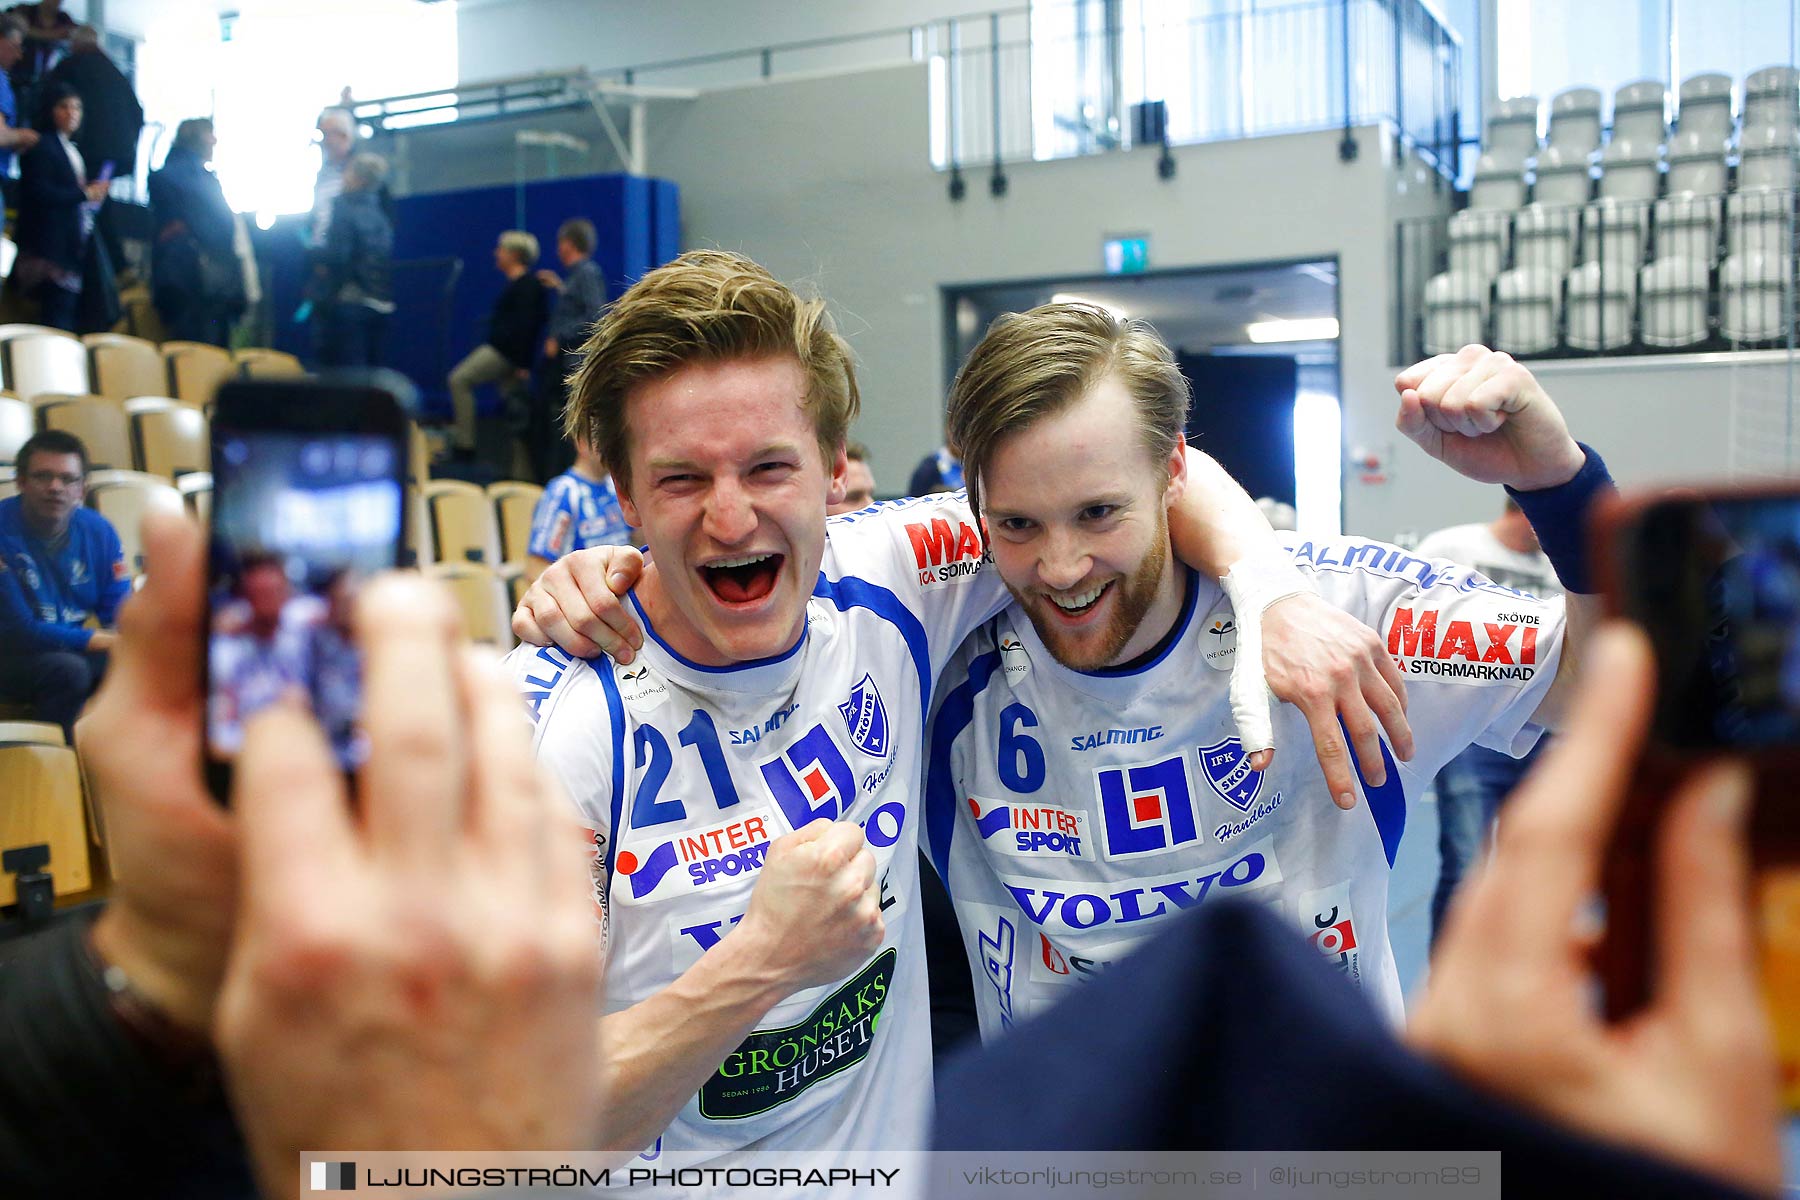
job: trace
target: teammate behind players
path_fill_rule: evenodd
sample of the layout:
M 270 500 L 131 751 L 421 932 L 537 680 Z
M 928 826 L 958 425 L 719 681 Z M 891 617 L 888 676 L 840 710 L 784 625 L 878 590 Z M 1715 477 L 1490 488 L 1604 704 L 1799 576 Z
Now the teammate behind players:
M 916 884 L 925 705 L 957 644 L 1005 603 L 965 502 L 953 494 L 880 506 L 826 523 L 826 506 L 844 490 L 843 434 L 859 405 L 851 361 L 819 301 L 804 301 L 746 258 L 699 250 L 649 274 L 608 310 L 587 347 L 570 415 L 615 472 L 623 514 L 646 540 L 650 558 L 628 604 L 644 635 L 641 649 L 591 663 L 525 646 L 511 658 L 536 725 L 536 746 L 596 832 L 596 892 L 607 940 L 603 1078 L 615 1104 L 603 1144 L 626 1151 L 657 1147 L 688 1163 L 749 1148 L 922 1147 L 931 1068 Z M 1363 632 L 1310 597 L 1276 607 L 1295 657 L 1350 685 L 1344 706 L 1378 707 L 1406 737 L 1396 698 L 1352 635 Z M 1175 511 L 1171 540 L 1220 576 L 1269 534 L 1251 502 L 1200 455 L 1204 480 Z M 514 623 L 529 640 L 554 613 L 592 613 L 573 567 L 555 564 L 529 593 Z M 595 647 L 562 624 L 562 645 L 580 653 Z
M 616 488 L 605 464 L 584 436 L 573 437 L 577 457 L 571 469 L 550 479 L 534 511 L 525 566 L 525 579 L 534 582 L 553 561 L 573 551 L 595 546 L 630 543 L 631 529 L 620 509 Z
M 947 420 L 1012 605 L 969 640 L 946 676 L 932 726 L 926 824 L 927 849 L 949 887 L 974 975 L 983 1033 L 989 1038 L 1116 960 L 1177 912 L 1234 895 L 1269 903 L 1397 1020 L 1401 991 L 1386 933 L 1387 881 L 1409 805 L 1447 759 L 1474 740 L 1517 755 L 1533 744 L 1564 693 L 1565 607 L 1499 586 L 1474 572 L 1361 538 L 1285 539 L 1322 597 L 1382 634 L 1406 673 L 1417 754 L 1403 765 L 1376 741 L 1385 777 L 1364 785 L 1366 806 L 1334 806 L 1317 764 L 1294 755 L 1254 770 L 1231 723 L 1226 673 L 1240 649 L 1231 598 L 1170 559 L 1165 512 L 1187 486 L 1183 440 L 1189 392 L 1170 352 L 1149 327 L 1086 304 L 1055 304 L 998 319 L 957 376 Z M 1452 446 L 1407 430 L 1462 473 L 1527 489 L 1569 488 L 1588 460 L 1530 374 L 1506 357 L 1474 347 L 1401 377 L 1419 390 L 1407 410 Z M 1301 735 L 1302 713 L 1287 707 L 1277 713 L 1277 742 Z M 1367 749 L 1374 730 L 1352 730 L 1354 744 Z

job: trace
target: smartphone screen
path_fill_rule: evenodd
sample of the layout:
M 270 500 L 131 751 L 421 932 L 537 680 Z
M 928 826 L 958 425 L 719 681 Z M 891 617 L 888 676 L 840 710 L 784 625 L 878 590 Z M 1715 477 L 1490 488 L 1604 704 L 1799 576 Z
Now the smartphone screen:
M 1664 746 L 1692 750 L 1800 746 L 1800 495 L 1666 500 L 1647 509 L 1626 551 L 1627 614 L 1647 630 L 1655 647 L 1660 675 L 1654 737 Z
M 403 529 L 405 459 L 401 441 L 388 433 L 224 427 L 215 422 L 208 649 L 207 757 L 213 764 L 229 764 L 241 748 L 246 721 L 286 694 L 305 700 L 315 713 L 341 766 L 350 771 L 361 763 L 366 748 L 360 731 L 361 664 L 350 624 L 358 587 L 373 573 L 396 566 Z

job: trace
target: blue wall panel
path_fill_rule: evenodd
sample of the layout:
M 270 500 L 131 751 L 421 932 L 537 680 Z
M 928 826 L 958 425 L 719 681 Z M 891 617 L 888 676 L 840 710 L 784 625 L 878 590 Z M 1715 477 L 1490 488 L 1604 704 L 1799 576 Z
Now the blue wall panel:
M 606 279 L 609 297 L 616 297 L 649 270 L 677 256 L 679 243 L 679 189 L 670 181 L 611 174 L 400 197 L 395 204 L 395 293 L 399 310 L 391 323 L 386 363 L 410 377 L 419 388 L 426 413 L 448 414 L 448 397 L 444 377 L 452 365 L 485 338 L 488 315 L 506 280 L 493 265 L 493 249 L 501 231 L 522 227 L 537 236 L 542 252 L 538 267 L 561 270 L 555 256 L 555 233 L 563 220 L 585 215 L 597 229 L 596 261 Z M 306 265 L 298 236 L 306 217 L 285 218 L 259 239 L 258 254 L 272 266 L 276 345 L 311 360 L 310 331 L 293 321 Z M 460 278 L 455 278 L 454 262 L 461 260 Z

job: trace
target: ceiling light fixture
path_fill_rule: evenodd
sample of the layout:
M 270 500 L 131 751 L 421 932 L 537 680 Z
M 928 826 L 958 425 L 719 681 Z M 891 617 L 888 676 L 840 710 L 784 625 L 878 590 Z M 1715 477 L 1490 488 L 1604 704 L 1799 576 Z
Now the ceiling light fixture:
M 1247 336 L 1252 343 L 1270 343 L 1300 341 L 1335 340 L 1339 335 L 1339 324 L 1336 318 L 1323 318 L 1284 320 L 1272 320 L 1249 323 L 1246 327 Z

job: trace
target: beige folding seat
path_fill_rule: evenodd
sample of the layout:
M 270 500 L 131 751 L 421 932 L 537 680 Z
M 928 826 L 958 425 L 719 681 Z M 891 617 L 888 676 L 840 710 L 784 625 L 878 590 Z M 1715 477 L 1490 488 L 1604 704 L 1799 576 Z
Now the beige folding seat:
M 134 466 L 127 415 L 118 404 L 99 396 L 47 393 L 39 397 L 35 406 L 38 428 L 64 430 L 80 438 L 87 449 L 90 469 L 128 469 Z
M 493 567 L 502 561 L 498 525 L 493 504 L 480 486 L 458 480 L 430 480 L 421 489 L 430 514 L 437 560 L 441 562 L 476 562 Z
M 523 563 L 526 558 L 533 516 L 545 489 L 533 484 L 521 481 L 499 481 L 489 485 L 487 491 L 495 506 L 501 535 L 502 563 Z
M 514 642 L 510 626 L 511 606 L 506 585 L 493 569 L 481 563 L 466 561 L 444 561 L 424 567 L 425 573 L 450 589 L 462 613 L 466 633 L 471 641 L 494 646 L 502 650 L 510 649 Z

